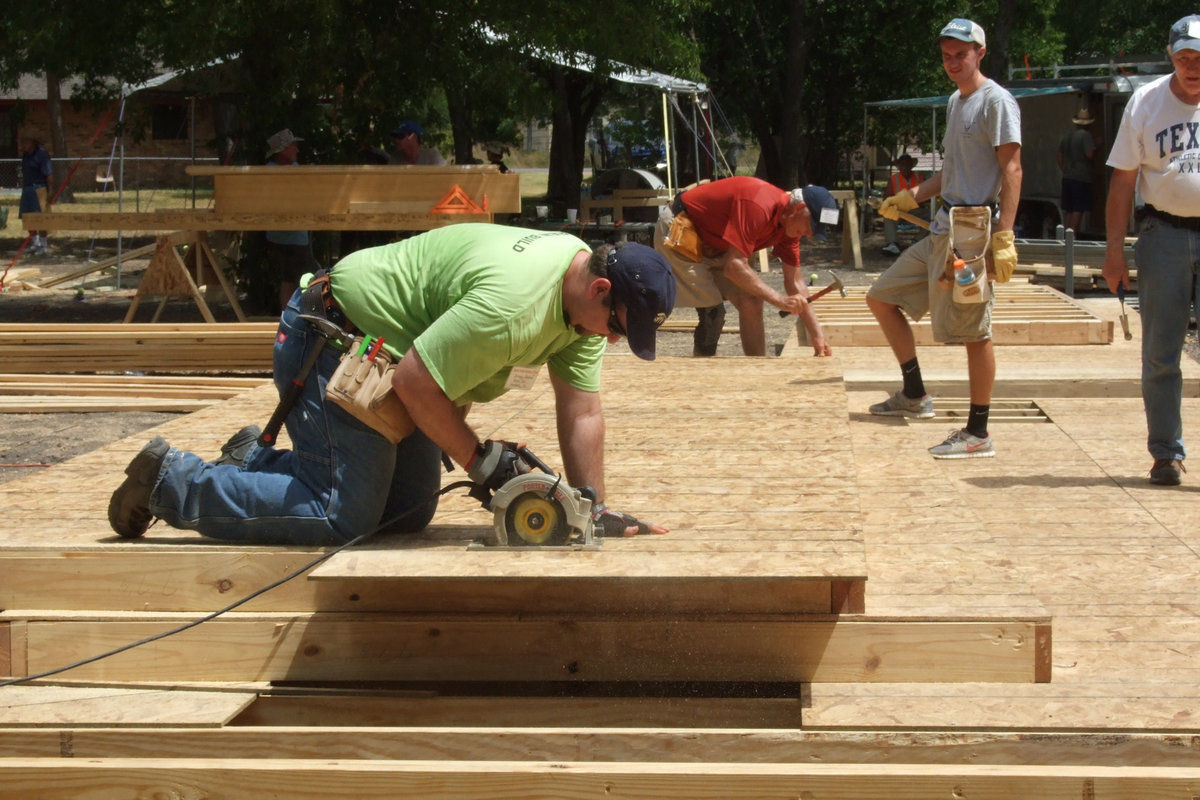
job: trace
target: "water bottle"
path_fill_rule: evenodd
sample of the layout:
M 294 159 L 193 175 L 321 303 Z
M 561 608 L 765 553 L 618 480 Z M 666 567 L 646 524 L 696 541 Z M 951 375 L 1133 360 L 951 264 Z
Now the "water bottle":
M 971 268 L 963 263 L 961 267 L 956 269 L 955 273 L 956 281 L 959 286 L 968 286 L 974 282 L 976 276 Z M 958 267 L 957 262 L 955 267 Z

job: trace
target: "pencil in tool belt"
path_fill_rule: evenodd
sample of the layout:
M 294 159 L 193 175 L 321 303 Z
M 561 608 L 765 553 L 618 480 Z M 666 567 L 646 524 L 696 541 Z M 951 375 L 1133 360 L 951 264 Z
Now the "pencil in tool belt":
M 356 354 L 356 357 L 361 357 L 367 354 L 372 342 L 372 338 L 368 336 L 365 336 Z

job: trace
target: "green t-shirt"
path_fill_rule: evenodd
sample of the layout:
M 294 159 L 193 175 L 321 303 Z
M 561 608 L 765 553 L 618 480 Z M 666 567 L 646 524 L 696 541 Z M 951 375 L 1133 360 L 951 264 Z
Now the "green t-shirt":
M 549 364 L 551 372 L 582 391 L 599 391 L 601 363 L 607 340 L 601 336 L 580 337 L 564 318 L 561 293 L 563 277 L 577 252 L 590 250 L 582 240 L 564 233 L 544 232 L 499 225 L 468 223 L 440 228 L 394 244 L 357 251 L 342 259 L 331 273 L 332 293 L 349 319 L 367 335 L 384 337 L 384 348 L 400 356 L 415 344 L 427 368 L 448 397 L 459 404 L 489 401 L 504 393 L 511 367 Z

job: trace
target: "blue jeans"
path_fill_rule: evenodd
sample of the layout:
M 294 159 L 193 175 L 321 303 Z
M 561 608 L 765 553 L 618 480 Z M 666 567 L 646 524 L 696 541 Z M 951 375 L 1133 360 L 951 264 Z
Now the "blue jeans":
M 293 450 L 253 447 L 241 466 L 208 464 L 200 456 L 173 448 L 167 454 L 149 505 L 152 513 L 173 527 L 197 531 L 206 536 L 236 542 L 315 546 L 340 544 L 382 526 L 393 533 L 424 529 L 436 511 L 442 451 L 418 430 L 396 445 L 325 399 L 325 389 L 341 355 L 328 346 L 319 358 L 285 424 Z M 273 354 L 274 380 L 282 395 L 319 337 L 298 316 L 298 291 L 282 314 Z
M 1192 309 L 1200 309 L 1200 283 L 1196 280 L 1200 266 L 1200 233 L 1176 227 L 1154 217 L 1147 217 L 1141 223 L 1135 249 L 1138 274 L 1138 295 L 1142 324 L 1142 390 L 1148 429 L 1148 450 L 1154 459 L 1183 459 L 1186 455 L 1183 437 L 1181 410 L 1182 383 L 1181 354 L 1189 323 L 1189 314 Z

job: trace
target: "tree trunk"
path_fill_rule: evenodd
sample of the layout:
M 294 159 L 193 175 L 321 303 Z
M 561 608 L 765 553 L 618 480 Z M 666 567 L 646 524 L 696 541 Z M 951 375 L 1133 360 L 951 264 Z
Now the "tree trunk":
M 987 61 L 986 75 L 1001 84 L 1008 84 L 1009 45 L 1016 12 L 1014 0 L 1000 0 L 994 26 L 987 33 L 988 48 L 986 57 Z
M 603 95 L 603 80 L 586 73 L 553 64 L 550 68 L 549 82 L 554 98 L 552 117 L 553 126 L 550 153 L 547 199 L 553 216 L 564 219 L 566 209 L 578 207 L 584 162 L 587 127 Z
M 446 82 L 443 86 L 446 95 L 453 140 L 454 163 L 461 164 L 471 164 L 473 159 L 474 131 L 472 108 L 469 93 L 457 91 Z
M 58 195 L 60 202 L 73 202 L 73 196 L 69 186 L 64 186 L 69 172 L 68 161 L 69 156 L 62 111 L 61 81 L 57 73 L 46 71 L 47 97 L 47 110 L 49 118 L 51 145 L 52 166 L 54 174 L 55 192 L 62 192 Z M 55 199 L 52 192 L 50 200 Z

